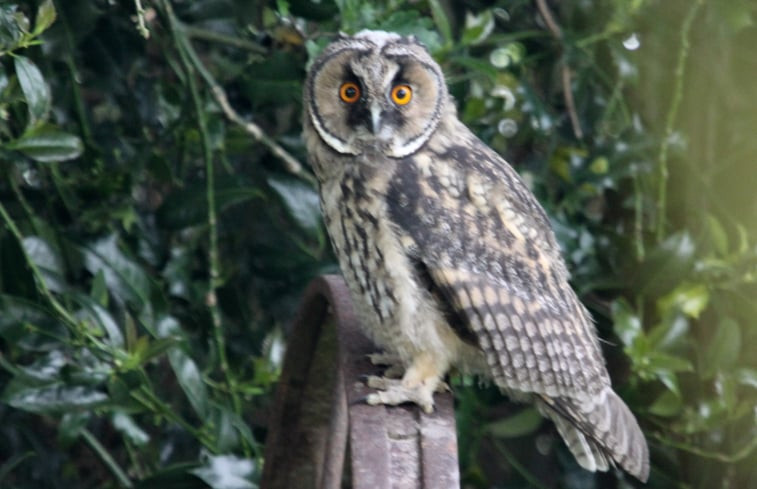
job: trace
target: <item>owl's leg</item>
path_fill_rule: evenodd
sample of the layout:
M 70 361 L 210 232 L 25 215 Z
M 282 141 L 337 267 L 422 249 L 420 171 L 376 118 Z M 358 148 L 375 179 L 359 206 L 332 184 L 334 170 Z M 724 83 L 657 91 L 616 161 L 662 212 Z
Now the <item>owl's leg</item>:
M 449 388 L 440 380 L 446 370 L 431 354 L 423 353 L 414 358 L 401 380 L 372 376 L 368 378 L 367 385 L 380 391 L 368 395 L 366 400 L 369 404 L 376 405 L 380 404 L 395 405 L 410 402 L 417 404 L 427 413 L 432 413 L 434 404 L 433 397 L 434 392 Z
M 367 356 L 373 365 L 382 366 L 386 366 L 383 376 L 388 378 L 395 379 L 403 377 L 405 372 L 405 368 L 397 354 L 381 352 L 369 354 Z

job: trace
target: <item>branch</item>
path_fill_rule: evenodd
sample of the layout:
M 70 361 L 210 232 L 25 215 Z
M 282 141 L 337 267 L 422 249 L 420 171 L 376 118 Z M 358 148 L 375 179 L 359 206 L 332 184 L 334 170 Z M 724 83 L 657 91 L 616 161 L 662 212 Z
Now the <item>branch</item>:
M 665 230 L 666 195 L 668 176 L 668 152 L 675 122 L 683 93 L 683 78 L 690 45 L 689 40 L 689 34 L 694 19 L 704 0 L 696 0 L 684 19 L 681 30 L 681 44 L 675 69 L 675 82 L 670 107 L 667 114 L 663 138 L 658 157 L 659 175 L 660 179 L 658 193 L 657 209 L 656 236 L 658 242 L 663 241 Z
M 545 0 L 536 0 L 537 7 L 548 29 L 557 40 L 562 40 L 562 33 L 561 29 L 555 20 Z
M 580 140 L 583 139 L 583 133 L 577 113 L 573 96 L 571 83 L 572 75 L 569 67 L 564 57 L 561 62 L 561 77 L 564 100 L 569 116 L 575 137 Z M 559 43 L 561 51 L 564 51 L 564 41 L 562 31 L 545 0 L 535 0 L 538 9 L 548 29 L 552 35 Z
M 316 183 L 312 176 L 304 171 L 301 163 L 267 135 L 263 131 L 258 125 L 250 121 L 245 121 L 235 110 L 230 104 L 227 96 L 222 87 L 211 78 L 205 80 L 210 86 L 211 91 L 216 101 L 229 120 L 239 125 L 249 134 L 258 141 L 264 144 L 277 157 L 283 162 L 287 171 L 312 183 Z
M 150 32 L 146 26 L 145 17 L 145 10 L 141 4 L 141 0 L 134 0 L 137 17 L 137 29 L 141 36 L 145 39 L 149 39 L 150 35 Z
M 282 161 L 286 170 L 290 173 L 315 185 L 315 179 L 305 171 L 301 163 L 269 136 L 254 122 L 244 120 L 231 105 L 225 92 L 221 86 L 209 72 L 200 59 L 187 37 L 190 33 L 184 25 L 175 15 L 168 5 L 166 10 L 170 20 L 182 40 L 182 47 L 188 56 L 194 69 L 196 69 L 210 89 L 216 102 L 228 119 L 241 127 L 257 141 L 266 146 L 272 154 Z M 192 33 L 197 34 L 197 30 L 191 30 Z

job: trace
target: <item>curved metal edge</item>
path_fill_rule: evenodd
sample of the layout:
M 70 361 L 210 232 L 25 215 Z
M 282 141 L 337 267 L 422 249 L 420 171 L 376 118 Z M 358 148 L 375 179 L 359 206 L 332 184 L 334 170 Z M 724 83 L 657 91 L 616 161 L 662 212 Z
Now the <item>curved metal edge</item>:
M 392 444 L 389 438 L 390 425 L 398 420 L 410 421 L 417 427 L 418 453 L 421 473 L 418 488 L 449 489 L 460 487 L 453 401 L 451 394 L 436 394 L 436 411 L 428 416 L 416 406 L 388 407 L 367 405 L 358 401 L 370 391 L 360 380 L 361 375 L 381 373 L 365 359 L 367 354 L 376 351 L 376 347 L 362 334 L 351 303 L 350 294 L 341 276 L 328 275 L 314 279 L 307 288 L 294 322 L 270 420 L 261 485 L 261 489 L 284 489 L 291 480 L 293 447 L 308 441 L 294 439 L 301 423 L 303 394 L 319 340 L 325 328 L 332 324 L 336 328 L 337 356 L 334 362 L 336 377 L 331 400 L 331 413 L 324 455 L 311 462 L 324 464 L 315 471 L 319 480 L 312 481 L 312 487 L 323 489 L 338 489 L 341 485 L 348 437 L 350 442 L 352 485 L 355 489 L 388 489 L 392 487 Z
M 314 357 L 317 344 L 327 317 L 330 296 L 327 281 L 320 277 L 313 280 L 307 287 L 292 326 L 287 345 L 287 351 L 277 387 L 274 404 L 268 423 L 269 430 L 267 435 L 264 456 L 264 464 L 261 485 L 261 489 L 285 489 L 288 485 L 288 475 L 291 468 L 291 447 L 299 427 L 301 414 L 301 403 L 308 374 Z

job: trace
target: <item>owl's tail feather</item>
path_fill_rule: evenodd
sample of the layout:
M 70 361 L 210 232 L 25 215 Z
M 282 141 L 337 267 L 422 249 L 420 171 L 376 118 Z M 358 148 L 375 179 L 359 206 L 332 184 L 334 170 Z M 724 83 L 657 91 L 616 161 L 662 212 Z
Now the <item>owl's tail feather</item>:
M 541 412 L 554 421 L 560 434 L 580 465 L 590 471 L 606 471 L 612 465 L 618 465 L 641 481 L 646 483 L 649 473 L 649 457 L 647 443 L 636 419 L 624 402 L 611 388 L 607 387 L 601 394 L 589 400 L 580 401 L 566 397 L 546 399 L 539 403 Z

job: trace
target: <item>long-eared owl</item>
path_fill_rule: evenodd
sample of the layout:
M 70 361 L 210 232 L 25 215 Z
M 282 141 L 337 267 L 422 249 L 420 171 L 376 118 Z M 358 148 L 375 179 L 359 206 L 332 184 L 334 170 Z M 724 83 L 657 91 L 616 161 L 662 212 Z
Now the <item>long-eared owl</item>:
M 304 135 L 311 163 L 319 181 L 321 204 L 325 223 L 360 320 L 369 336 L 399 362 L 404 373 L 400 378 L 372 377 L 368 384 L 378 389 L 366 399 L 373 404 L 417 403 L 428 411 L 433 410 L 433 395 L 451 368 L 488 377 L 514 400 L 534 403 L 541 413 L 551 419 L 581 466 L 589 470 L 605 470 L 616 464 L 643 481 L 649 474 L 648 447 L 634 415 L 612 388 L 591 318 L 568 283 L 568 272 L 546 214 L 529 189 L 504 159 L 479 140 L 458 118 L 441 69 L 423 46 L 413 38 L 380 31 L 363 31 L 354 36 L 343 36 L 328 46 L 310 67 L 304 91 Z

